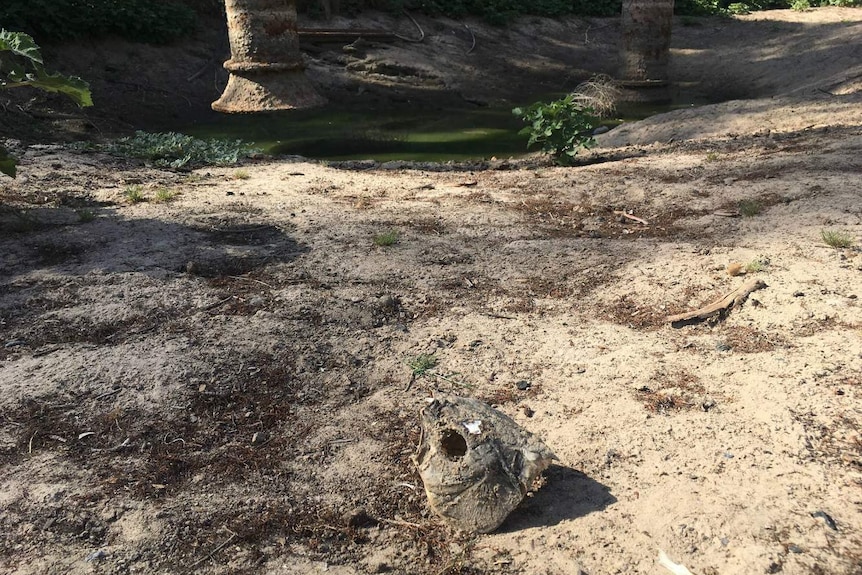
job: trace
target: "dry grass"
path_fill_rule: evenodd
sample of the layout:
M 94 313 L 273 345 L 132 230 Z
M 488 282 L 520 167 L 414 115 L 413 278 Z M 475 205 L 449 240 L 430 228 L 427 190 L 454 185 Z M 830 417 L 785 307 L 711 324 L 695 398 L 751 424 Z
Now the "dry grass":
M 590 80 L 581 83 L 573 91 L 574 100 L 583 106 L 592 109 L 597 116 L 601 118 L 606 118 L 612 116 L 616 111 L 616 105 L 619 100 L 621 92 L 615 81 L 610 76 L 603 74 L 594 75 Z

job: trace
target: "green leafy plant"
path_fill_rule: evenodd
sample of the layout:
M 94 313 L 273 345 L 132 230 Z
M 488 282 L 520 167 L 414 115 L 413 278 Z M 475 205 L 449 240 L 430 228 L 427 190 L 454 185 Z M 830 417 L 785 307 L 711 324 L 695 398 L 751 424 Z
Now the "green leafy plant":
M 828 246 L 838 249 L 843 248 L 848 248 L 853 246 L 855 242 L 853 236 L 846 232 L 833 230 L 821 230 L 821 237 Z
M 744 268 L 746 273 L 755 273 L 763 271 L 768 267 L 769 263 L 769 258 L 763 257 L 759 257 L 747 263 Z
M 732 3 L 728 5 L 727 10 L 730 14 L 739 15 L 743 15 L 750 14 L 751 11 L 748 5 L 744 3 Z
M 80 106 L 92 106 L 91 94 L 87 83 L 79 78 L 46 71 L 40 49 L 31 36 L 20 32 L 13 32 L 0 28 L 0 90 L 29 87 L 55 93 L 60 93 L 70 98 Z M 3 146 L 0 146 L 0 172 L 13 178 L 16 174 L 16 161 Z
M 376 246 L 382 247 L 386 247 L 391 246 L 397 243 L 399 238 L 398 232 L 393 230 L 379 235 L 375 236 L 373 241 Z
M 792 10 L 797 11 L 805 11 L 811 9 L 811 3 L 807 0 L 793 0 L 790 6 Z
M 413 377 L 419 377 L 423 376 L 437 365 L 439 359 L 435 356 L 430 354 L 420 354 L 420 355 L 408 361 L 407 363 L 411 370 Z
M 591 109 L 580 104 L 574 95 L 570 94 L 563 98 L 549 103 L 538 102 L 525 109 L 516 108 L 511 112 L 529 125 L 518 133 L 529 136 L 528 147 L 540 143 L 543 151 L 552 155 L 558 164 L 568 165 L 581 149 L 587 149 L 595 143 L 591 133 L 598 122 Z
M 152 133 L 137 131 L 134 136 L 120 139 L 104 147 L 106 151 L 123 156 L 145 159 L 160 167 L 180 168 L 189 165 L 230 165 L 238 162 L 249 154 L 257 151 L 248 144 L 240 140 L 228 140 L 218 139 L 204 140 L 173 132 L 161 133 Z
M 128 202 L 133 204 L 140 203 L 146 201 L 142 186 L 138 185 L 134 185 L 124 188 L 123 195 Z

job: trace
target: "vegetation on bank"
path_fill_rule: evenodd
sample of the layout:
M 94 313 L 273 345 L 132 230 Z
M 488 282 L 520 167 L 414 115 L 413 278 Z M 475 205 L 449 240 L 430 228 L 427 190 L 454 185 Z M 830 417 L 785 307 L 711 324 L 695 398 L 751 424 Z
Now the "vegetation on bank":
M 0 90 L 9 90 L 21 88 L 33 88 L 48 92 L 64 94 L 80 106 L 93 106 L 89 85 L 78 77 L 48 72 L 44 67 L 44 61 L 39 47 L 29 35 L 0 28 Z M 0 173 L 13 177 L 16 175 L 16 160 L 0 143 Z
M 0 5 L 0 26 L 29 33 L 41 43 L 117 36 L 132 41 L 160 44 L 172 42 L 193 33 L 204 17 L 220 17 L 225 6 L 219 0 L 71 0 L 4 0 Z M 398 13 L 405 11 L 430 15 L 454 17 L 479 16 L 494 24 L 503 24 L 520 15 L 555 17 L 566 15 L 597 16 L 613 16 L 620 13 L 622 0 L 339 0 L 297 0 L 299 11 L 322 18 L 328 7 L 338 5 L 339 14 L 354 16 L 365 11 L 376 10 Z M 862 0 L 745 0 L 737 3 L 726 0 L 675 0 L 675 12 L 680 15 L 694 16 L 743 13 L 776 8 L 804 8 L 830 5 L 843 6 L 862 6 Z

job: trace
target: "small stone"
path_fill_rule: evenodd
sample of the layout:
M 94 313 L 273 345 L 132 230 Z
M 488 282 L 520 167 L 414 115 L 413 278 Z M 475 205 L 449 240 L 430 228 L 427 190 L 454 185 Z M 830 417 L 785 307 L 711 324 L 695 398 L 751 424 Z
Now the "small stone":
M 787 549 L 789 552 L 799 554 L 799 553 L 803 553 L 803 549 L 800 547 L 794 544 L 790 544 Z
M 380 310 L 385 311 L 395 311 L 398 307 L 398 300 L 393 296 L 389 294 L 386 294 L 377 299 L 377 306 Z
M 800 291 L 796 291 L 793 293 L 793 297 L 802 297 L 805 295 L 804 292 Z
M 838 530 L 837 526 L 833 518 L 828 514 L 823 511 L 817 511 L 810 514 L 814 518 L 819 518 L 823 520 L 827 527 L 834 531 Z
M 523 406 L 522 410 L 525 416 L 529 418 L 533 417 L 535 413 L 529 406 Z
M 89 562 L 99 561 L 107 557 L 107 553 L 102 549 L 93 552 L 88 555 L 84 561 Z
M 370 516 L 365 509 L 360 507 L 347 512 L 342 515 L 343 523 L 348 527 L 355 528 L 368 527 L 378 524 L 377 520 Z
M 232 191 L 227 191 L 225 195 L 228 196 L 233 196 L 236 194 Z
M 521 391 L 525 391 L 531 388 L 531 383 L 526 380 L 519 380 L 516 384 L 517 389 Z
M 266 442 L 269 438 L 269 434 L 263 430 L 259 432 L 255 432 L 252 437 L 251 443 L 254 445 L 261 445 Z

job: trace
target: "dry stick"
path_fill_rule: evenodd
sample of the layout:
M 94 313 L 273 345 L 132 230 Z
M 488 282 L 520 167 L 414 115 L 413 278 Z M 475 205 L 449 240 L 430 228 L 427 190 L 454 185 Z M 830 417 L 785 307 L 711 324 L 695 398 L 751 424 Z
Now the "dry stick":
M 202 558 L 192 565 L 192 569 L 196 567 L 205 561 L 213 557 L 215 554 L 226 546 L 237 537 L 237 534 L 231 531 L 231 536 L 224 542 L 211 551 L 209 554 Z
M 472 44 L 470 48 L 466 53 L 468 55 L 473 52 L 476 46 L 476 39 L 475 35 L 471 29 L 465 23 L 464 26 L 470 34 L 472 40 Z
M 195 80 L 204 74 L 215 61 L 211 59 L 206 62 L 203 67 L 193 74 L 187 78 L 187 82 L 191 82 Z
M 750 293 L 768 286 L 761 280 L 756 278 L 752 278 L 737 288 L 720 299 L 708 305 L 696 310 L 667 317 L 667 321 L 671 323 L 682 322 L 692 320 L 703 320 L 718 314 L 731 308 L 742 304 Z
M 267 287 L 271 289 L 275 289 L 274 286 L 262 281 L 251 278 L 240 276 L 226 276 L 232 279 L 248 281 L 258 283 Z
M 402 12 L 410 19 L 417 28 L 419 30 L 420 36 L 418 39 L 413 39 L 399 35 L 400 34 L 394 34 L 395 37 L 402 40 L 414 43 L 419 43 L 423 42 L 425 35 L 424 31 L 418 23 L 407 11 Z
M 378 521 L 387 524 L 397 526 L 407 527 L 414 528 L 420 530 L 426 529 L 421 525 L 414 523 L 401 520 L 388 519 L 384 518 L 379 518 Z
M 648 226 L 649 225 L 648 221 L 633 215 L 627 213 L 623 211 L 614 211 L 613 213 L 620 216 L 624 217 Z

